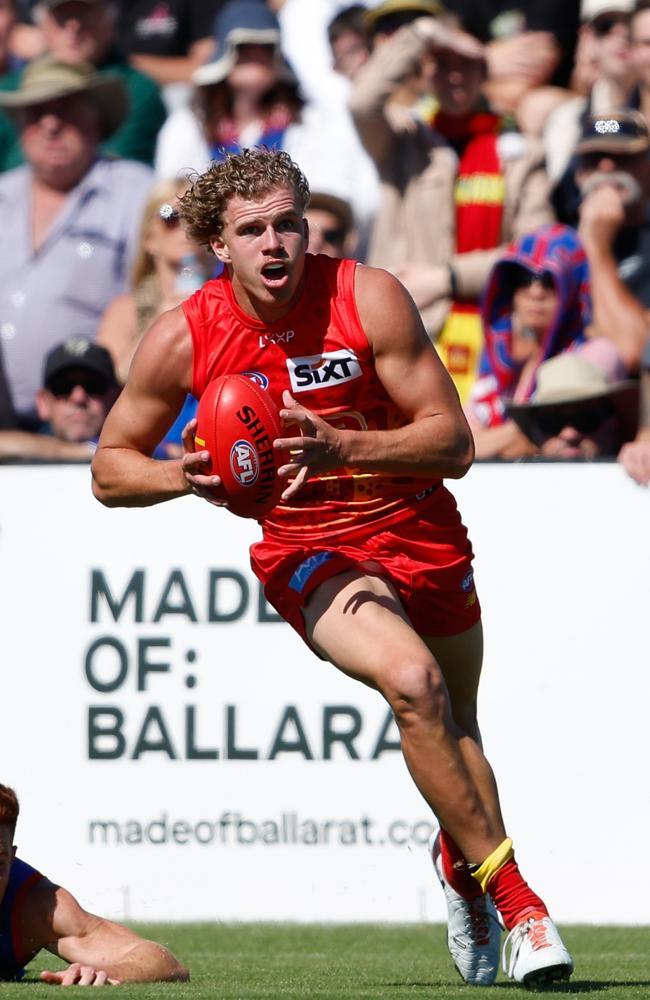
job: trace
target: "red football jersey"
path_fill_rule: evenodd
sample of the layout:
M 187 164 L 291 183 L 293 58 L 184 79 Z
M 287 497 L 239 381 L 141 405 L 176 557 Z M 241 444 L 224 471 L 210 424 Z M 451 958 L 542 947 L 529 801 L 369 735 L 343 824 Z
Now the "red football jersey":
M 375 372 L 372 350 L 357 314 L 354 292 L 356 262 L 306 254 L 305 288 L 296 306 L 279 321 L 270 325 L 246 314 L 236 302 L 230 281 L 225 274 L 207 283 L 183 304 L 193 341 L 193 393 L 198 399 L 210 380 L 227 373 L 243 373 L 268 389 L 277 407 L 282 407 L 282 391 L 288 388 L 296 400 L 334 426 L 349 429 L 393 429 L 407 422 L 388 395 Z M 280 503 L 263 521 L 265 534 L 288 540 L 320 539 L 369 524 L 394 523 L 410 515 L 423 499 L 448 492 L 436 481 L 408 476 L 360 473 L 351 468 L 311 478 L 290 504 Z

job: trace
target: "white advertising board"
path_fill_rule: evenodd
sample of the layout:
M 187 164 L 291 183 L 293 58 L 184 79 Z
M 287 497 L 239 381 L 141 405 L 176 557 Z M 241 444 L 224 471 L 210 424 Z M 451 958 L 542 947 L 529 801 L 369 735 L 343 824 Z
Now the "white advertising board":
M 259 528 L 192 498 L 141 510 L 106 510 L 91 497 L 87 466 L 0 466 L 0 780 L 17 788 L 22 804 L 18 835 L 19 855 L 74 891 L 87 907 L 116 918 L 192 920 L 411 921 L 444 919 L 444 905 L 425 850 L 433 819 L 412 785 L 398 750 L 395 726 L 381 698 L 316 658 L 265 603 L 248 565 L 247 548 Z M 463 482 L 451 484 L 473 538 L 486 633 L 486 661 L 480 698 L 485 749 L 499 777 L 504 811 L 523 871 L 561 921 L 647 922 L 647 866 L 638 865 L 650 832 L 650 809 L 646 787 L 650 646 L 646 619 L 650 560 L 649 497 L 616 466 L 487 465 L 476 465 Z M 600 874 L 606 859 L 616 855 L 616 879 Z

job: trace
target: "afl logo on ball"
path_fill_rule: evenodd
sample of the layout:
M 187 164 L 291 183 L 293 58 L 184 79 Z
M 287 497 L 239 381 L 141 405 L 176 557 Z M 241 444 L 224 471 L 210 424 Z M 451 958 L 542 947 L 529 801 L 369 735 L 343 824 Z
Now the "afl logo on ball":
M 266 390 L 269 386 L 269 378 L 264 374 L 257 371 L 246 371 L 241 373 L 245 377 L 249 379 L 257 385 Z
M 254 447 L 247 440 L 238 440 L 232 446 L 230 454 L 230 466 L 233 476 L 242 486 L 247 487 L 254 485 L 258 478 L 259 472 L 259 457 Z

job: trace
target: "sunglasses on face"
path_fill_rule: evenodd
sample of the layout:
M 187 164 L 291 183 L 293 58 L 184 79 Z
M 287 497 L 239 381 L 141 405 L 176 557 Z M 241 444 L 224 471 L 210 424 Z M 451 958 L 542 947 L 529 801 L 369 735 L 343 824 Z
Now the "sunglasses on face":
M 513 278 L 513 288 L 515 291 L 520 289 L 529 288 L 536 282 L 540 283 L 545 290 L 555 290 L 555 284 L 553 275 L 547 271 L 540 273 L 536 273 L 523 268 L 519 268 Z
M 54 376 L 50 381 L 47 387 L 52 394 L 58 399 L 68 399 L 77 386 L 81 387 L 88 396 L 103 396 L 109 388 L 109 383 L 107 379 L 98 373 L 89 372 L 81 376 L 64 373 Z
M 536 416 L 535 420 L 539 434 L 542 439 L 557 437 L 565 427 L 571 427 L 583 435 L 587 436 L 597 431 L 605 421 L 611 417 L 614 412 L 609 402 L 605 400 L 599 403 L 598 407 L 559 407 L 551 412 L 543 413 Z
M 591 24 L 592 29 L 595 35 L 601 38 L 607 36 L 616 26 L 621 25 L 627 27 L 629 24 L 629 17 L 624 14 L 607 14 L 595 19 Z
M 372 34 L 378 33 L 387 34 L 392 34 L 405 25 L 414 21 L 418 16 L 417 12 L 411 11 L 404 11 L 400 12 L 393 12 L 383 15 L 377 19 L 371 30 Z
M 346 231 L 343 227 L 337 228 L 321 229 L 321 233 L 325 242 L 332 244 L 342 244 L 346 235 Z
M 643 152 L 641 153 L 626 153 L 623 149 L 615 153 L 611 152 L 596 151 L 589 153 L 580 154 L 577 159 L 579 168 L 586 170 L 597 170 L 604 159 L 610 160 L 616 164 L 621 170 L 630 170 L 639 166 L 647 160 L 647 154 Z
M 161 205 L 158 210 L 158 216 L 166 228 L 176 228 L 180 223 L 180 215 L 176 209 L 168 202 Z

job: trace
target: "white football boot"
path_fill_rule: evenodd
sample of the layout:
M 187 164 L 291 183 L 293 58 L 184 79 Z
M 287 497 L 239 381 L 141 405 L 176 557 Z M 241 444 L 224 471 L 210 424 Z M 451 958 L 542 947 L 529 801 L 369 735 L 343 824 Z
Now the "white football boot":
M 529 987 L 540 988 L 560 980 L 568 980 L 573 970 L 573 963 L 570 955 L 563 943 L 556 927 L 550 918 L 541 914 L 533 914 L 514 927 L 509 933 L 504 944 L 503 955 L 503 969 L 510 978 Z
M 445 895 L 448 912 L 448 947 L 455 966 L 463 980 L 470 985 L 487 986 L 493 984 L 498 971 L 501 929 L 496 909 L 489 895 L 480 895 L 471 900 L 467 900 L 458 894 L 447 882 L 444 876 L 440 846 L 439 832 L 430 842 L 430 850 L 435 870 Z

